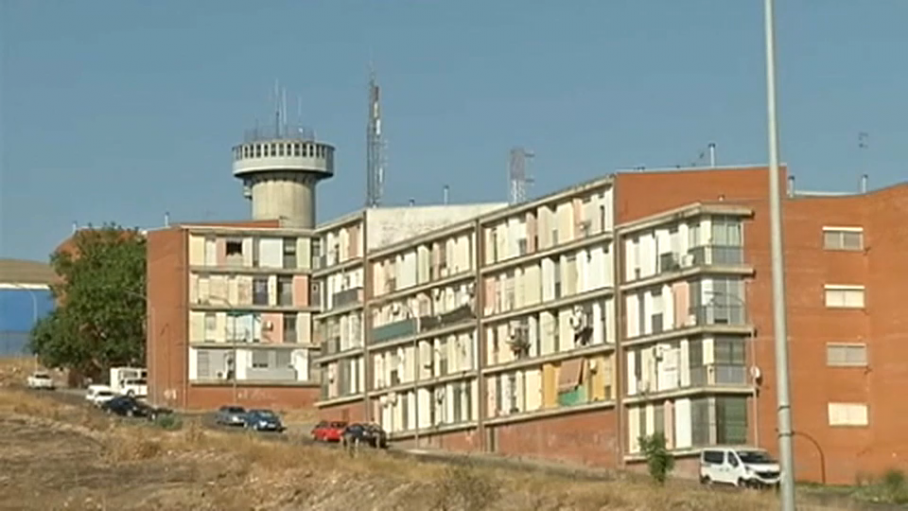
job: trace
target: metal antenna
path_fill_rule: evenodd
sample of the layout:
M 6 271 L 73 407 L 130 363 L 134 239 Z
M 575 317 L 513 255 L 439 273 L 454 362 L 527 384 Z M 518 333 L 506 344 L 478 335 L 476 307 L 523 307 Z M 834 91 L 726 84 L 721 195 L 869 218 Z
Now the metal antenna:
M 858 137 L 858 147 L 861 153 L 860 160 L 860 164 L 862 173 L 860 179 L 860 187 L 861 193 L 867 193 L 867 187 L 868 176 L 867 169 L 867 160 L 866 153 L 869 146 L 869 134 L 866 132 L 859 132 Z
M 285 136 L 287 135 L 288 127 L 287 104 L 286 99 L 286 88 L 282 88 L 281 95 L 281 114 L 283 133 Z
M 274 97 L 275 105 L 275 136 L 280 136 L 281 121 L 281 117 L 280 88 L 279 81 L 277 78 L 275 81 Z
M 367 182 L 365 207 L 372 208 L 380 206 L 383 198 L 384 178 L 384 150 L 385 146 L 382 134 L 381 118 L 380 89 L 373 66 L 370 61 L 370 74 L 368 90 L 368 112 L 366 136 L 367 150 L 367 159 L 366 164 Z
M 509 203 L 516 204 L 523 202 L 527 199 L 527 186 L 534 181 L 528 176 L 526 170 L 526 160 L 535 156 L 534 153 L 528 151 L 521 147 L 511 148 L 508 174 L 509 180 Z

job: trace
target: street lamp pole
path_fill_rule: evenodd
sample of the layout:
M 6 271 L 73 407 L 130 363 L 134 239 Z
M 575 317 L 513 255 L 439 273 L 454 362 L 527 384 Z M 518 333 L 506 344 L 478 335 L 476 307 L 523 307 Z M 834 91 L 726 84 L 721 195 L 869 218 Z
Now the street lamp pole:
M 773 320 L 777 385 L 779 444 L 780 459 L 782 467 L 781 488 L 782 511 L 795 511 L 794 462 L 792 438 L 792 432 L 787 324 L 786 314 L 782 217 L 779 175 L 779 133 L 777 121 L 776 76 L 774 13 L 774 0 L 764 0 L 766 61 L 768 133 L 771 255 L 771 266 L 773 297 Z

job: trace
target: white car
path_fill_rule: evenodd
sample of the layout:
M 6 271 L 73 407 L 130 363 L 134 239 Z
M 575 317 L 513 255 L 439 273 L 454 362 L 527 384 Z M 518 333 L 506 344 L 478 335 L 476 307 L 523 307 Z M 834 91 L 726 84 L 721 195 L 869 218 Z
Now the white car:
M 55 384 L 48 373 L 44 372 L 36 372 L 27 378 L 27 384 L 28 388 L 32 389 L 55 390 Z
M 107 385 L 90 385 L 86 393 L 85 399 L 90 403 L 96 406 L 99 406 L 105 402 L 111 400 L 118 395 Z
M 120 394 L 138 398 L 145 398 L 147 395 L 147 381 L 142 378 L 125 379 L 119 387 Z
M 705 485 L 714 483 L 753 488 L 775 486 L 779 484 L 781 471 L 779 463 L 772 459 L 768 452 L 762 449 L 745 447 L 713 447 L 702 450 L 700 457 L 700 482 Z

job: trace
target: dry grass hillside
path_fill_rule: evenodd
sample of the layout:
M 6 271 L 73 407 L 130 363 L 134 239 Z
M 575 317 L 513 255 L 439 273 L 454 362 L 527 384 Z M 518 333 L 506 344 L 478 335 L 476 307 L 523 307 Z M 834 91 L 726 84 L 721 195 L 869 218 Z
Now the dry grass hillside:
M 414 511 L 543 510 L 676 510 L 766 511 L 777 505 L 771 493 L 704 491 L 672 486 L 664 488 L 625 481 L 581 482 L 561 478 L 468 466 L 451 466 L 407 461 L 379 453 L 364 453 L 353 459 L 339 451 L 293 443 L 271 442 L 255 436 L 207 430 L 190 421 L 177 431 L 167 431 L 153 426 L 124 424 L 79 406 L 9 388 L 1 388 L 0 399 L 0 510 L 169 510 L 348 511 L 353 509 Z M 810 505 L 801 509 L 834 509 Z

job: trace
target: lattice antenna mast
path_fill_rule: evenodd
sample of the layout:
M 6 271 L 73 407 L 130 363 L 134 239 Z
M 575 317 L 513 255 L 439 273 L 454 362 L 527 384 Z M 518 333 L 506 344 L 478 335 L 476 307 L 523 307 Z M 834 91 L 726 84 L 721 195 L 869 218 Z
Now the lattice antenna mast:
M 380 95 L 380 88 L 377 83 L 374 71 L 370 71 L 368 98 L 367 149 L 367 175 L 366 208 L 379 207 L 382 201 L 384 185 L 384 142 L 382 133 Z
M 528 176 L 527 169 L 527 160 L 534 157 L 534 153 L 528 151 L 521 147 L 517 147 L 510 150 L 510 158 L 508 174 L 509 180 L 509 203 L 516 204 L 526 201 L 528 185 L 533 182 L 532 178 Z

